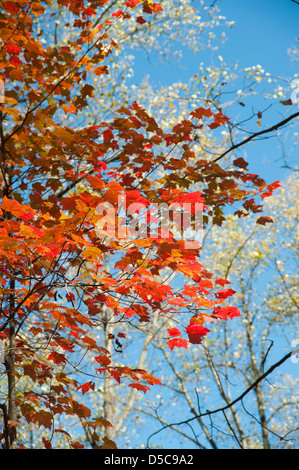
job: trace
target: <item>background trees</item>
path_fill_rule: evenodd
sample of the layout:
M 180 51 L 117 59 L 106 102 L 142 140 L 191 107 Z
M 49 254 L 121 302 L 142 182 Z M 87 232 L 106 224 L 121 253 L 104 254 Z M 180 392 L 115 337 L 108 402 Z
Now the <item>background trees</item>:
M 172 369 L 184 393 L 186 386 L 168 356 L 167 349 L 188 344 L 188 324 L 196 322 L 196 328 L 203 333 L 202 320 L 210 321 L 211 308 L 215 318 L 231 318 L 239 314 L 237 309 L 215 310 L 233 291 L 226 288 L 224 277 L 213 277 L 199 264 L 199 250 L 186 250 L 178 240 L 149 240 L 141 236 L 131 243 L 99 237 L 97 206 L 105 202 L 116 206 L 118 194 L 126 194 L 128 202 L 156 203 L 167 202 L 201 201 L 202 194 L 207 205 L 204 223 L 221 225 L 226 217 L 226 206 L 235 203 L 235 215 L 256 214 L 263 225 L 271 219 L 260 217 L 260 197 L 269 196 L 278 185 L 266 182 L 246 170 L 247 164 L 242 158 L 231 158 L 237 126 L 221 113 L 230 105 L 239 104 L 240 94 L 235 92 L 229 103 L 222 102 L 224 78 L 233 79 L 227 67 L 200 69 L 200 74 L 192 77 L 189 84 L 175 83 L 159 91 L 147 81 L 137 87 L 125 82 L 130 78 L 128 48 L 140 47 L 178 57 L 170 40 L 184 38 L 197 50 L 199 46 L 194 37 L 199 30 L 201 41 L 207 31 L 208 42 L 212 38 L 211 29 L 220 23 L 212 6 L 204 9 L 209 21 L 202 21 L 189 3 L 164 2 L 163 11 L 158 3 L 127 1 L 124 6 L 122 2 L 62 3 L 5 3 L 2 15 L 2 77 L 5 82 L 5 102 L 1 109 L 2 231 L 2 286 L 1 337 L 5 343 L 2 408 L 4 421 L 3 446 L 11 448 L 18 446 L 64 446 L 77 448 L 85 444 L 95 447 L 114 447 L 113 438 L 122 433 L 130 411 L 137 406 L 137 396 L 149 391 L 150 386 L 159 384 L 164 365 Z M 299 114 L 295 113 L 252 134 L 248 141 L 281 128 Z M 259 68 L 247 71 L 250 82 L 241 92 L 252 94 L 262 74 Z M 165 356 L 156 376 L 148 368 L 150 353 L 157 363 L 156 348 Z M 201 423 L 206 439 L 215 448 L 215 441 L 207 424 Z M 238 442 L 246 442 L 239 428 L 232 432 Z M 252 112 L 251 118 L 261 120 L 261 110 Z M 175 36 L 167 34 L 175 23 Z M 145 106 L 157 119 L 149 115 L 138 102 Z M 127 217 L 135 230 L 134 219 Z
M 230 280 L 237 289 L 235 304 L 243 315 L 236 323 L 220 320 L 207 326 L 214 332 L 204 342 L 200 349 L 195 345 L 186 351 L 176 350 L 170 351 L 163 338 L 164 328 L 175 326 L 173 319 L 153 316 L 149 325 L 148 335 L 136 345 L 137 334 L 130 345 L 128 334 L 125 347 L 136 360 L 136 366 L 143 367 L 146 360 L 151 364 L 153 373 L 159 376 L 164 375 L 163 386 L 157 386 L 147 395 L 146 400 L 136 391 L 127 392 L 125 387 L 112 383 L 109 387 L 118 388 L 114 410 L 115 427 L 112 431 L 124 445 L 138 447 L 143 445 L 144 436 L 148 437 L 147 445 L 153 448 L 167 446 L 191 448 L 296 448 L 298 440 L 297 420 L 298 412 L 296 362 L 284 361 L 272 369 L 286 354 L 294 349 L 292 342 L 296 337 L 296 327 L 298 316 L 298 270 L 297 263 L 298 239 L 296 235 L 298 220 L 296 205 L 298 194 L 298 181 L 291 176 L 266 204 L 267 209 L 275 218 L 275 224 L 257 227 L 253 216 L 240 221 L 231 216 L 220 228 L 215 226 L 206 234 L 202 259 L 207 267 L 218 276 Z M 96 391 L 92 395 L 95 408 L 104 397 Z M 239 400 L 238 398 L 269 371 L 269 374 Z M 115 356 L 121 361 L 123 351 L 116 351 Z M 224 409 L 214 414 L 215 409 Z

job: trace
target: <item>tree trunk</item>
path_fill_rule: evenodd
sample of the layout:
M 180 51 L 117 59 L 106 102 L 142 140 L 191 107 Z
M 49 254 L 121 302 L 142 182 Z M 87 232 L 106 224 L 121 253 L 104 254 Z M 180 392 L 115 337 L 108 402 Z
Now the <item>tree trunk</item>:
M 9 435 L 7 439 L 8 448 L 13 449 L 17 448 L 17 443 L 16 426 L 15 424 L 17 420 L 16 396 L 15 379 L 14 371 L 15 359 L 15 335 L 14 300 L 15 281 L 11 279 L 10 284 L 10 330 L 10 337 L 9 342 L 8 349 L 5 355 L 5 363 L 8 385 L 8 412 L 7 410 L 8 429 Z

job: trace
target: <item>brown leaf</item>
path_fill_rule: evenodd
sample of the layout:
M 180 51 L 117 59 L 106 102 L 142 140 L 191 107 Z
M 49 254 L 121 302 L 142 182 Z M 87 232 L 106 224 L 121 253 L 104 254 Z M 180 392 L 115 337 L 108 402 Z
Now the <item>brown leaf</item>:
M 266 223 L 273 223 L 273 219 L 270 217 L 266 216 L 262 216 L 258 218 L 256 222 L 257 224 L 264 225 L 264 227 Z
M 105 436 L 103 439 L 104 445 L 105 443 L 105 448 L 108 449 L 117 449 L 117 446 L 115 442 L 109 439 Z

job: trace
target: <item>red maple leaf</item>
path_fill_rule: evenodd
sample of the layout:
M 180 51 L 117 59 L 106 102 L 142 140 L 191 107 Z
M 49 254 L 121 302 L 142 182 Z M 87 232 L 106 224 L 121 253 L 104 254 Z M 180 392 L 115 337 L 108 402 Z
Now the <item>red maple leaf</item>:
M 11 55 L 11 54 L 15 54 L 20 52 L 20 48 L 17 45 L 13 44 L 7 44 L 4 46 L 7 52 Z
M 150 387 L 141 384 L 137 382 L 135 383 L 129 384 L 129 387 L 134 388 L 138 390 L 143 391 L 145 394 L 147 390 L 150 390 Z
M 221 285 L 222 287 L 228 284 L 230 284 L 230 282 L 224 279 L 220 278 L 219 278 L 215 280 L 215 284 Z
M 203 116 L 207 117 L 211 117 L 213 114 L 209 107 L 207 110 L 201 107 L 196 109 L 192 112 L 191 111 L 191 116 L 192 116 L 198 119 L 202 119 Z
M 187 349 L 188 345 L 188 341 L 184 339 L 180 338 L 173 338 L 167 342 L 167 344 L 172 351 L 174 347 L 179 347 L 179 348 L 183 347 Z
M 202 341 L 202 337 L 206 335 L 210 330 L 197 323 L 190 323 L 186 329 L 186 331 L 188 335 L 190 343 L 195 344 L 200 344 Z
M 180 336 L 181 334 L 180 330 L 179 330 L 176 328 L 170 328 L 172 329 L 167 329 L 168 333 L 169 331 L 170 336 Z
M 238 308 L 231 306 L 233 307 L 227 306 L 229 307 L 216 307 L 213 312 L 212 315 L 212 317 L 221 319 L 226 320 L 227 320 L 227 317 L 231 319 L 235 317 L 241 316 L 241 314 Z
M 88 382 L 78 387 L 78 391 L 79 390 L 81 389 L 82 393 L 83 394 L 87 393 L 90 389 L 94 390 L 95 386 L 95 384 L 91 381 Z
M 233 295 L 237 291 L 235 291 L 231 289 L 224 289 L 215 293 L 216 298 L 221 299 L 226 299 L 228 297 Z
M 123 12 L 124 11 L 121 10 L 117 11 L 113 13 L 112 12 L 112 16 L 117 18 L 121 16 L 123 13 Z
M 50 353 L 48 357 L 48 360 L 52 360 L 55 364 L 60 364 L 66 362 L 65 356 L 62 354 L 58 353 L 54 351 Z

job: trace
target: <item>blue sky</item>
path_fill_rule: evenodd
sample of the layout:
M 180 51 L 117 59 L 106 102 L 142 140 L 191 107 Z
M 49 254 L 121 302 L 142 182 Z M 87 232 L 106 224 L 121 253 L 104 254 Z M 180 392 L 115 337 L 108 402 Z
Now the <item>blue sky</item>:
M 223 54 L 227 62 L 233 62 L 238 61 L 241 66 L 260 64 L 274 75 L 284 75 L 288 76 L 295 71 L 295 67 L 290 67 L 290 60 L 286 50 L 293 45 L 295 45 L 299 34 L 299 6 L 290 0 L 251 0 L 250 2 L 237 0 L 218 0 L 217 4 L 221 10 L 222 14 L 228 18 L 236 21 L 235 25 L 228 34 L 229 38 L 223 49 Z

